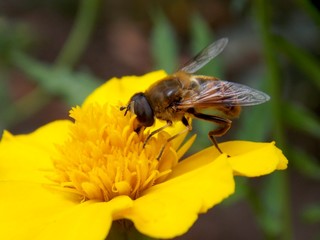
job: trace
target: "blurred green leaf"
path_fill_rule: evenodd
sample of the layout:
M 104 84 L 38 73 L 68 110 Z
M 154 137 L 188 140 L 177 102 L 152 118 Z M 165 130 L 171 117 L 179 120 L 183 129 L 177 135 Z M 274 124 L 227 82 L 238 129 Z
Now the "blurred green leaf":
M 304 9 L 307 14 L 311 17 L 316 24 L 320 26 L 320 16 L 319 11 L 316 7 L 316 1 L 315 4 L 312 4 L 312 1 L 308 0 L 295 0 L 295 2 L 299 5 L 301 9 Z
M 38 87 L 37 87 L 30 92 L 19 99 L 13 102 L 8 103 L 8 104 L 4 110 L 3 108 L 3 114 L 1 120 L 5 123 L 5 127 L 3 128 L 9 128 L 33 115 L 34 114 L 40 109 L 47 105 L 52 99 L 52 97 L 50 96 L 44 91 Z
M 191 37 L 190 35 L 191 41 L 191 50 L 193 54 L 196 54 L 202 49 L 208 45 L 213 42 L 213 35 L 211 30 L 209 26 L 203 17 L 198 13 L 194 13 L 191 17 L 191 22 L 190 29 Z
M 31 31 L 26 24 L 21 23 L 21 22 L 18 23 L 10 22 L 5 19 L 0 17 L 0 63 L 4 64 L 2 63 L 10 64 L 11 60 L 10 58 L 11 56 L 12 51 L 24 50 L 25 49 L 32 44 L 32 37 Z
M 302 213 L 302 216 L 303 220 L 311 224 L 320 223 L 320 204 L 313 204 L 315 205 L 310 205 L 306 207 L 305 208 Z
M 289 149 L 288 155 L 289 153 L 290 164 L 292 164 L 295 168 L 297 170 L 303 175 L 313 179 L 320 180 L 320 166 L 316 159 L 312 156 L 297 147 Z
M 10 104 L 9 94 L 8 96 L 9 90 L 8 83 L 6 74 L 2 71 L 0 71 L 0 117 L 0 136 L 1 134 L 3 129 L 7 127 L 6 110 Z M 1 67 L 0 69 L 1 70 Z
M 308 76 L 309 77 L 304 80 L 308 80 L 312 81 L 320 90 L 320 62 L 313 56 L 311 54 L 296 46 L 295 46 L 284 39 L 284 38 L 274 36 L 274 40 L 277 44 L 274 45 L 279 49 L 277 50 L 284 52 L 295 64 L 306 76 Z
M 286 123 L 295 129 L 297 129 L 303 132 L 305 132 L 317 138 L 320 138 L 320 119 L 314 114 L 306 108 L 300 105 L 293 105 L 292 103 L 286 102 L 288 103 L 284 103 L 283 110 L 283 117 Z
M 278 61 L 276 48 L 278 43 L 274 39 L 272 34 L 273 10 L 273 4 L 266 0 L 256 0 L 258 1 L 253 1 L 256 20 L 258 23 L 263 45 L 263 52 L 267 67 L 266 71 L 268 87 L 268 92 L 271 96 L 272 100 L 269 104 L 271 109 L 270 114 L 273 118 L 272 124 L 273 136 L 277 142 L 278 146 L 285 148 L 286 144 L 286 140 L 284 132 L 285 127 L 283 123 L 281 104 L 280 106 L 282 95 L 282 83 L 281 70 Z M 292 239 L 293 237 L 291 214 L 289 194 L 288 175 L 284 172 L 273 172 L 270 176 L 266 177 L 267 181 L 262 193 L 261 200 L 263 202 L 262 213 L 258 214 L 263 217 L 258 218 L 266 238 L 271 239 Z
M 67 103 L 72 106 L 77 104 L 81 104 L 84 99 L 88 95 L 99 85 L 99 81 L 94 77 L 88 73 L 78 72 L 77 73 L 73 72 L 69 69 L 60 67 L 61 68 L 54 68 L 33 59 L 24 54 L 16 51 L 13 55 L 13 60 L 17 67 L 23 70 L 27 75 L 31 77 L 31 80 L 35 82 L 49 93 L 54 96 L 62 96 Z
M 270 175 L 265 177 L 265 183 L 263 188 L 262 186 L 261 196 L 260 200 L 262 204 L 262 215 L 260 212 L 260 217 L 258 220 L 264 230 L 265 234 L 267 234 L 269 238 L 274 239 L 279 239 L 283 231 L 283 227 L 288 220 L 286 218 L 291 216 L 288 215 L 290 206 L 288 205 L 290 201 L 289 201 L 287 193 L 282 191 L 287 188 L 287 181 L 286 172 L 275 172 Z
M 248 108 L 244 109 L 240 119 L 240 125 L 237 129 L 236 136 L 239 139 L 243 139 L 253 141 L 260 141 L 264 140 L 270 131 L 271 125 L 271 117 L 267 117 L 267 116 L 271 116 L 270 113 L 271 112 L 270 108 L 270 104 L 266 103 L 266 104 L 256 107 Z
M 223 207 L 224 206 L 228 206 L 233 204 L 241 200 L 242 200 L 248 196 L 248 192 L 250 191 L 249 179 L 244 177 L 236 176 L 238 177 L 235 177 L 236 186 L 235 193 L 233 194 L 222 202 Z
M 282 110 L 279 104 L 281 101 L 282 87 L 282 83 L 281 70 L 278 61 L 276 48 L 277 42 L 273 38 L 270 29 L 272 29 L 272 20 L 271 18 L 273 9 L 271 8 L 274 6 L 265 0 L 258 0 L 253 2 L 254 3 L 254 7 L 256 19 L 259 24 L 259 28 L 263 45 L 263 53 L 267 69 L 266 70 L 266 78 L 268 86 L 268 90 L 267 92 L 271 95 L 272 101 L 270 101 L 271 112 L 270 113 L 273 118 L 272 127 L 272 133 L 279 146 L 284 147 L 286 144 L 284 133 L 284 128 L 283 121 L 281 115 Z M 290 233 L 285 231 L 288 229 L 284 229 L 284 234 L 290 235 Z M 287 225 L 292 224 L 288 222 Z
M 165 16 L 160 10 L 153 11 L 152 17 L 154 25 L 151 32 L 151 50 L 154 61 L 154 67 L 157 69 L 164 69 L 168 73 L 173 73 L 177 69 L 178 55 L 178 48 L 175 33 L 171 25 L 168 20 Z
M 92 32 L 93 31 L 97 13 L 99 9 L 100 4 L 101 0 L 93 0 L 89 1 L 85 0 L 82 0 L 79 5 L 79 7 L 76 20 L 71 32 L 60 53 L 56 61 L 56 66 L 63 67 L 67 67 L 72 68 L 78 60 L 85 49 L 87 45 Z
M 9 102 L 9 88 L 7 78 L 7 74 L 3 74 L 5 73 L 0 71 L 0 110 L 1 110 L 6 107 Z M 1 67 L 0 69 L 1 71 Z

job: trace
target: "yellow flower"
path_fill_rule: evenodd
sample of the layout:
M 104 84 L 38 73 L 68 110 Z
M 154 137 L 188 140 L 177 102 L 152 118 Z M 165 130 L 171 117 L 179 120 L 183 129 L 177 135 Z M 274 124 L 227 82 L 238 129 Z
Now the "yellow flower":
M 165 76 L 163 70 L 140 77 L 125 77 L 121 79 L 112 79 L 92 93 L 86 100 L 82 106 L 73 108 L 70 114 L 74 121 L 64 120 L 52 122 L 29 134 L 14 136 L 5 131 L 0 144 L 0 185 L 1 239 L 105 239 L 113 221 L 125 219 L 131 220 L 138 231 L 146 235 L 157 238 L 171 238 L 185 233 L 196 220 L 199 213 L 204 213 L 234 192 L 234 175 L 241 175 L 250 177 L 264 175 L 278 169 L 285 169 L 288 162 L 274 143 L 257 143 L 237 141 L 220 144 L 221 149 L 233 157 L 228 157 L 224 154 L 220 155 L 213 146 L 179 162 L 182 156 L 192 144 L 194 136 L 182 145 L 183 137 L 176 138 L 165 150 L 160 160 L 156 160 L 157 155 L 168 137 L 181 129 L 179 122 L 167 131 L 161 132 L 151 139 L 143 149 L 143 143 L 150 130 L 137 134 L 133 130 L 133 116 L 123 116 L 118 107 L 127 101 L 135 92 L 142 91 L 155 81 Z

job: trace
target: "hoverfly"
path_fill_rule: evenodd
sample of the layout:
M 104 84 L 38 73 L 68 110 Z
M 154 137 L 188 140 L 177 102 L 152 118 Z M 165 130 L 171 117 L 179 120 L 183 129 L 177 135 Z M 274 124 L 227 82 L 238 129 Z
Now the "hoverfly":
M 230 119 L 238 117 L 240 113 L 241 106 L 257 105 L 267 101 L 271 98 L 267 94 L 244 85 L 227 81 L 220 80 L 213 76 L 192 75 L 197 71 L 222 52 L 228 42 L 228 38 L 222 38 L 205 48 L 198 54 L 175 73 L 167 76 L 151 85 L 145 92 L 140 92 L 133 95 L 129 101 L 128 105 L 119 109 L 125 111 L 125 116 L 129 110 L 136 115 L 136 127 L 135 131 L 138 132 L 145 128 L 154 125 L 155 118 L 166 121 L 166 125 L 163 126 L 149 134 L 144 143 L 144 147 L 147 142 L 152 136 L 170 126 L 176 121 L 180 121 L 186 126 L 185 130 L 173 136 L 167 140 L 167 143 L 178 136 L 193 129 L 187 119 L 195 118 L 212 122 L 218 125 L 216 129 L 209 132 L 208 135 L 215 147 L 222 153 L 215 138 L 223 135 L 230 129 L 232 121 Z M 202 113 L 201 110 L 210 109 L 216 110 L 222 114 L 212 115 Z M 158 159 L 160 159 L 164 149 L 164 145 L 159 154 Z

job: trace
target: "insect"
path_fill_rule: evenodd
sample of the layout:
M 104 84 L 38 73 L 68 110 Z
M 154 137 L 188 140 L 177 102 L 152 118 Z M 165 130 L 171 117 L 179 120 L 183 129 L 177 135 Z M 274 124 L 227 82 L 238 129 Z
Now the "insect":
M 192 75 L 197 71 L 222 52 L 228 42 L 228 38 L 223 38 L 213 43 L 204 49 L 175 73 L 167 76 L 151 85 L 145 92 L 140 92 L 133 95 L 129 101 L 128 105 L 120 108 L 120 110 L 125 110 L 125 116 L 129 110 L 136 115 L 136 127 L 135 131 L 138 132 L 145 128 L 153 125 L 156 118 L 162 120 L 167 121 L 165 125 L 151 132 L 144 142 L 144 147 L 152 136 L 172 125 L 173 122 L 180 121 L 186 126 L 185 130 L 167 139 L 167 143 L 183 133 L 192 130 L 192 126 L 188 123 L 190 118 L 195 118 L 215 123 L 219 126 L 207 134 L 220 153 L 222 153 L 215 138 L 222 136 L 230 129 L 233 118 L 238 117 L 242 106 L 256 105 L 268 101 L 270 98 L 267 94 L 244 85 L 227 81 L 220 80 L 213 76 Z M 214 109 L 220 114 L 212 115 L 202 113 L 201 110 Z M 159 154 L 158 159 L 160 159 L 164 149 L 164 145 Z

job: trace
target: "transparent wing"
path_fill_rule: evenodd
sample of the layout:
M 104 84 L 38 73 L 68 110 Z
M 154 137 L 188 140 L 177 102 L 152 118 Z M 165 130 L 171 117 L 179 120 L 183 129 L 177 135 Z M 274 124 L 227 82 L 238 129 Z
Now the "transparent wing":
M 222 38 L 212 43 L 212 44 L 205 48 L 193 58 L 182 66 L 179 71 L 183 71 L 189 73 L 194 73 L 196 72 L 204 66 L 210 61 L 222 52 L 228 42 L 228 38 Z
M 262 92 L 244 85 L 220 80 L 202 80 L 202 81 L 197 88 L 190 89 L 182 100 L 177 107 L 181 109 L 194 107 L 197 108 L 208 108 L 216 106 L 247 106 L 260 104 L 266 102 L 271 98 L 268 95 Z

